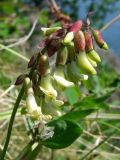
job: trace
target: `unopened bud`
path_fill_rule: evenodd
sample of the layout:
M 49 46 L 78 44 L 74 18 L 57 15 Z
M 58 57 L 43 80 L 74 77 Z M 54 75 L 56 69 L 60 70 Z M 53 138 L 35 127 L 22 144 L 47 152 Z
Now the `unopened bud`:
M 89 61 L 93 67 L 97 67 L 97 65 L 96 61 L 92 60 L 89 56 L 89 54 L 87 54 L 87 57 Z
M 60 29 L 61 29 L 61 27 L 57 27 L 45 28 L 44 27 L 40 29 L 43 31 L 44 35 L 48 36 Z
M 83 20 L 79 20 L 75 22 L 68 28 L 68 32 L 72 32 L 75 33 L 79 31 L 82 27 L 83 22 L 81 21 Z
M 75 34 L 75 36 L 74 40 L 75 46 L 78 52 L 81 51 L 81 52 L 85 51 L 85 39 L 84 35 L 82 31 L 79 31 L 79 32 Z
M 48 46 L 46 43 L 47 47 L 47 52 L 49 57 L 50 57 L 55 54 L 55 53 L 59 48 L 59 40 L 51 39 L 53 40 L 49 40 Z
M 38 54 L 36 54 L 31 57 L 29 62 L 28 63 L 28 68 L 29 68 L 33 67 L 36 62 L 36 61 Z
M 93 35 L 95 39 L 95 40 L 99 46 L 99 47 L 104 49 L 107 50 L 108 48 L 108 47 L 102 36 L 101 32 L 97 30 L 93 30 Z
M 68 44 L 72 41 L 74 37 L 74 33 L 72 32 L 68 32 L 65 37 L 63 41 L 63 44 Z
M 38 70 L 41 75 L 46 75 L 50 73 L 50 68 L 48 58 L 46 55 L 42 55 L 39 60 L 39 69 Z
M 70 42 L 68 46 L 67 44 L 68 54 L 69 52 L 68 57 L 69 62 L 73 61 L 75 58 L 75 49 L 74 42 L 71 42 L 71 44 Z
M 96 71 L 93 67 L 89 61 L 85 52 L 82 52 L 78 54 L 77 57 L 77 64 L 79 65 L 80 69 L 81 69 L 87 72 L 88 73 L 92 74 L 96 74 Z
M 61 47 L 58 52 L 57 55 L 56 64 L 58 65 L 59 64 L 64 65 L 67 61 L 68 55 L 68 51 L 66 47 L 67 46 L 61 46 Z
M 86 50 L 86 52 L 88 52 L 93 49 L 93 44 L 92 35 L 90 31 L 84 31 L 85 40 L 86 44 L 85 48 Z
M 15 85 L 19 85 L 22 84 L 26 76 L 27 75 L 23 74 L 19 76 L 18 77 L 16 80 Z
M 101 59 L 97 52 L 93 49 L 94 50 L 90 50 L 87 54 L 92 60 L 97 62 L 101 62 Z
M 102 47 L 102 49 L 106 50 L 110 49 L 109 48 L 106 42 L 105 41 Z

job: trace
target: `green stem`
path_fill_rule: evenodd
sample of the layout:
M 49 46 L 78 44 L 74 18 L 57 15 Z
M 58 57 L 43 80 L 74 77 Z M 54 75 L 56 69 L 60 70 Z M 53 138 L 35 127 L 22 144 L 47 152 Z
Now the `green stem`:
M 13 123 L 14 123 L 15 116 L 17 112 L 17 110 L 19 106 L 21 100 L 24 93 L 24 87 L 22 87 L 21 91 L 20 91 L 15 104 L 13 110 L 10 120 L 8 130 L 6 139 L 4 147 L 1 155 L 1 159 L 0 160 L 4 160 L 6 153 L 9 143 L 11 135 Z
M 22 159 L 27 160 L 31 159 L 29 160 L 35 160 L 38 154 L 42 148 L 42 146 L 40 142 L 39 143 L 37 142 L 30 142 L 19 154 L 19 156 L 15 159 L 18 160 L 24 160 Z
M 28 62 L 29 62 L 29 59 L 17 52 L 12 49 L 10 49 L 10 48 L 5 46 L 1 44 L 0 43 L 0 48 L 7 50 L 9 52 L 10 52 L 15 55 Z

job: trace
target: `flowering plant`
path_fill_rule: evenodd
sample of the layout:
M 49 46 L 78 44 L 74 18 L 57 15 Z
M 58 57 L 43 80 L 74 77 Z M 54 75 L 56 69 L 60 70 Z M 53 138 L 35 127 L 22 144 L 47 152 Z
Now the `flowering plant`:
M 83 128 L 81 124 L 77 122 L 81 119 L 83 119 L 93 112 L 95 112 L 99 109 L 108 106 L 103 102 L 108 98 L 109 94 L 102 97 L 86 96 L 84 92 L 82 94 L 82 89 L 84 86 L 84 81 L 89 81 L 89 78 L 97 74 L 97 66 L 101 61 L 100 56 L 95 49 L 95 44 L 107 51 L 108 47 L 101 34 L 99 30 L 93 29 L 90 25 L 90 21 L 87 20 L 86 22 L 79 20 L 75 22 L 71 22 L 62 15 L 62 25 L 57 27 L 41 28 L 42 31 L 45 37 L 40 43 L 38 47 L 38 52 L 32 56 L 28 64 L 29 74 L 23 74 L 18 77 L 16 81 L 15 85 L 19 85 L 22 84 L 23 86 L 17 98 L 11 119 L 8 131 L 8 134 L 3 152 L 2 153 L 2 160 L 3 160 L 6 152 L 10 137 L 12 125 L 20 102 L 25 93 L 25 97 L 26 105 L 21 108 L 21 114 L 25 116 L 32 125 L 30 129 L 30 142 L 24 150 L 17 158 L 18 159 L 26 158 L 29 159 L 35 159 L 42 145 L 54 149 L 59 149 L 67 147 L 73 143 L 83 132 Z M 54 56 L 55 62 L 51 65 L 51 60 Z M 29 151 L 32 149 L 31 153 Z

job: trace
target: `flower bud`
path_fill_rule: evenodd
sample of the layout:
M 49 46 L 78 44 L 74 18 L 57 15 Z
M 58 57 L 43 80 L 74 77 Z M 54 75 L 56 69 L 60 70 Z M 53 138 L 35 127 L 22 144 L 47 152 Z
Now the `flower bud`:
M 43 31 L 44 35 L 48 36 L 60 29 L 61 29 L 61 27 L 57 27 L 45 28 L 44 27 L 40 29 Z
M 83 22 L 81 21 L 83 20 L 79 20 L 75 22 L 69 27 L 68 28 L 68 32 L 72 32 L 75 33 L 79 31 L 82 27 Z
M 68 46 L 67 44 L 68 54 L 69 52 L 68 57 L 68 61 L 70 62 L 74 60 L 75 58 L 75 47 L 73 42 L 71 42 L 71 44 L 70 42 Z
M 108 46 L 104 40 L 100 32 L 100 31 L 97 30 L 93 30 L 93 35 L 95 39 L 95 40 L 99 46 L 99 47 L 104 49 L 107 50 L 108 48 Z
M 74 33 L 72 32 L 68 32 L 65 37 L 63 41 L 63 44 L 68 44 L 72 41 L 74 37 Z
M 79 32 L 75 34 L 75 36 L 74 40 L 75 46 L 78 52 L 81 51 L 81 52 L 85 51 L 85 39 L 84 35 L 82 31 L 79 31 Z
M 97 67 L 97 63 L 89 57 L 89 54 L 87 54 L 87 57 L 89 61 L 93 67 Z
M 29 68 L 33 67 L 36 62 L 38 54 L 36 54 L 31 57 L 29 62 L 28 63 L 28 68 Z
M 15 85 L 19 85 L 22 84 L 26 76 L 27 75 L 23 74 L 19 76 L 18 76 L 16 80 Z
M 102 49 L 106 50 L 110 49 L 109 48 L 106 42 L 105 41 L 102 47 Z
M 77 56 L 77 63 L 80 68 L 81 69 L 88 73 L 92 74 L 96 74 L 96 71 L 91 64 L 88 59 L 85 52 L 80 52 Z
M 62 45 L 57 54 L 56 64 L 58 65 L 59 64 L 64 65 L 67 61 L 68 55 L 68 51 L 66 47 L 67 46 Z
M 65 70 L 65 66 L 63 66 L 59 65 L 58 67 L 57 65 L 55 72 L 54 71 L 54 76 L 53 76 L 57 83 L 64 87 L 69 87 L 74 86 L 74 83 L 69 81 L 65 78 L 65 73 L 64 75 Z
M 101 62 L 100 56 L 99 56 L 97 52 L 93 49 L 94 50 L 89 51 L 87 54 L 92 60 L 97 62 Z
M 57 92 L 54 88 L 52 84 L 52 78 L 50 74 L 49 74 L 45 76 L 43 76 L 41 77 L 40 88 L 40 89 L 44 94 L 49 96 L 52 97 L 57 97 Z
M 81 29 L 82 25 L 82 20 L 80 20 L 74 23 L 70 26 L 69 26 L 67 30 L 68 30 L 68 31 L 63 41 L 63 44 L 69 44 L 74 38 L 75 33 L 76 33 Z
M 90 31 L 84 31 L 85 40 L 86 44 L 85 48 L 87 53 L 88 52 L 91 50 L 93 50 L 93 44 L 92 35 Z
M 30 79 L 27 77 L 27 79 L 26 77 L 24 81 L 26 93 L 27 94 L 26 103 L 27 110 L 28 114 L 31 118 L 35 120 L 39 120 L 42 114 L 41 112 L 41 108 L 37 106 L 36 100 L 34 94 L 34 92 L 31 85 Z
M 50 72 L 50 68 L 48 58 L 46 55 L 42 55 L 39 60 L 39 66 L 38 70 L 41 76 L 42 75 L 43 76 L 49 74 Z
M 52 40 L 48 40 L 49 43 L 45 45 L 47 45 L 47 53 L 49 57 L 50 57 L 55 54 L 56 50 L 57 52 L 59 48 L 59 40 L 53 39 Z

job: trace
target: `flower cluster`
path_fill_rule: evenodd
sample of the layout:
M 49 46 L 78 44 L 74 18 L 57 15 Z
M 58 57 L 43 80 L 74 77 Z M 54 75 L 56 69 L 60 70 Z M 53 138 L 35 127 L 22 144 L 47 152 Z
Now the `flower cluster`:
M 40 46 L 43 50 L 38 54 L 31 57 L 28 67 L 34 69 L 34 73 L 31 79 L 25 76 L 24 82 L 25 86 L 26 94 L 26 109 L 27 113 L 32 119 L 37 120 L 41 118 L 51 118 L 54 116 L 60 116 L 61 114 L 60 107 L 65 103 L 59 99 L 59 92 L 64 90 L 67 87 L 71 87 L 77 85 L 79 85 L 81 81 L 87 80 L 90 74 L 96 75 L 96 71 L 95 67 L 97 67 L 97 63 L 101 61 L 100 57 L 94 49 L 93 41 L 95 41 L 100 48 L 107 50 L 108 47 L 101 34 L 100 31 L 92 29 L 89 25 L 86 24 L 81 20 L 78 21 L 63 27 L 41 28 L 43 32 L 46 37 Z M 56 56 L 55 68 L 50 67 L 49 61 L 50 57 L 55 54 Z

